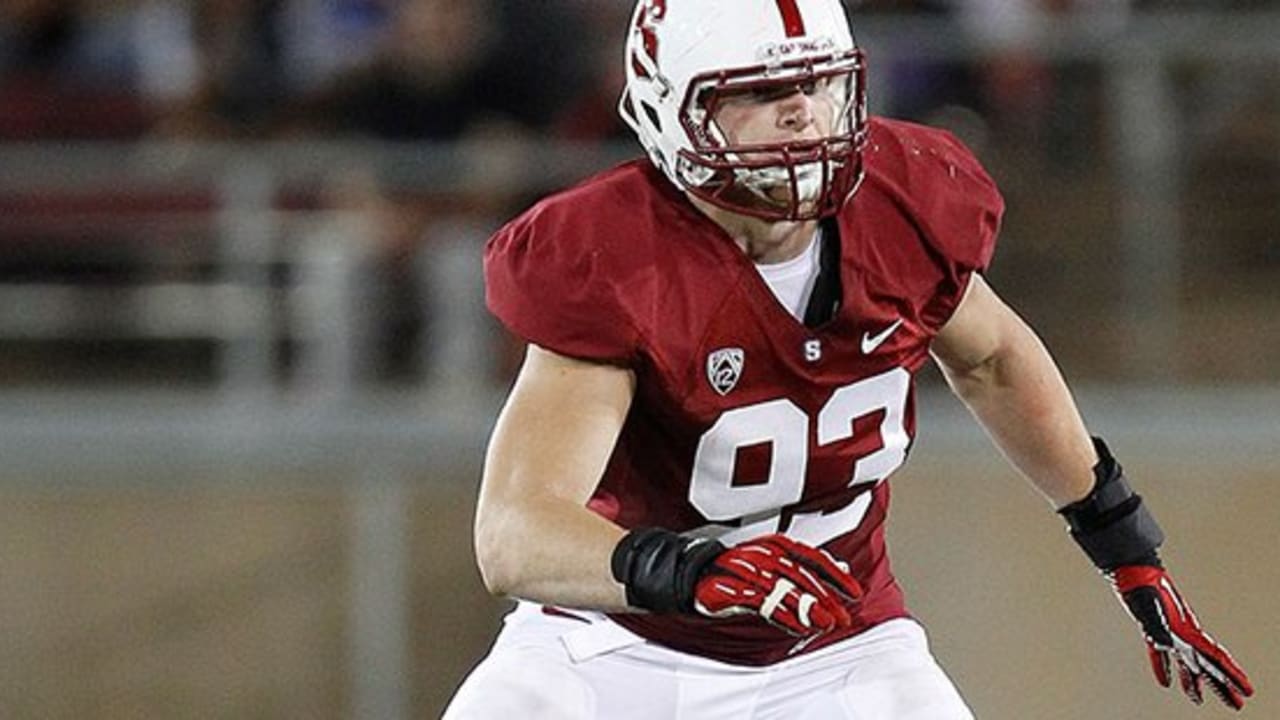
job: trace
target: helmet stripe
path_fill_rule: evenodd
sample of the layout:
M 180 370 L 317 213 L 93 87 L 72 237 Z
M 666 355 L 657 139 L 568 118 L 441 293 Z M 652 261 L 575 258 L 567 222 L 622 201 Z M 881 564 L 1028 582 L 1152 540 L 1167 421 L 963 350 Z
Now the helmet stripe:
M 806 34 L 805 24 L 796 0 L 776 0 L 780 12 L 782 16 L 787 37 L 795 37 L 802 36 Z

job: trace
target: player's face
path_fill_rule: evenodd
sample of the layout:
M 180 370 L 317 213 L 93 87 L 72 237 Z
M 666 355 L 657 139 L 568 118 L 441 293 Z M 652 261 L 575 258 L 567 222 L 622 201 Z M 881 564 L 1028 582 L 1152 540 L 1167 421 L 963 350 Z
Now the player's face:
M 796 84 L 767 85 L 726 93 L 721 98 L 713 118 L 729 145 L 771 144 L 820 139 L 830 135 L 843 102 L 837 89 L 841 82 L 827 78 Z
M 847 131 L 848 103 L 851 75 L 840 75 L 782 82 L 756 83 L 748 86 L 721 90 L 714 99 L 710 114 L 712 129 L 733 152 L 739 160 L 756 163 L 756 170 L 740 179 L 742 185 L 773 207 L 785 207 L 791 204 L 796 193 L 800 211 L 810 212 L 819 199 L 827 171 L 818 142 Z

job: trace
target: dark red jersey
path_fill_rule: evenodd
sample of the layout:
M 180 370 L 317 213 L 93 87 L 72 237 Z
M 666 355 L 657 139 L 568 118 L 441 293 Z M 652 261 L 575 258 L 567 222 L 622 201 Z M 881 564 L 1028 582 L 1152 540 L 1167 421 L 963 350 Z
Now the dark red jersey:
M 807 652 L 907 612 L 885 553 L 884 523 L 890 497 L 885 478 L 904 462 L 915 431 L 914 375 L 927 360 L 930 341 L 955 309 L 972 274 L 990 261 L 1004 205 L 996 187 L 969 151 L 945 131 L 874 118 L 865 155 L 866 178 L 838 216 L 842 301 L 832 320 L 808 328 L 779 304 L 747 255 L 646 161 L 628 163 L 541 202 L 498 232 L 487 246 L 485 267 L 489 308 L 517 335 L 559 354 L 626 366 L 638 376 L 636 396 L 614 452 L 588 507 L 624 527 L 658 526 L 735 542 L 774 531 L 820 546 L 848 563 L 867 594 L 854 610 L 854 627 L 808 644 Z M 614 620 L 642 636 L 676 649 L 737 664 L 764 665 L 789 656 L 797 640 L 756 617 L 722 619 L 656 614 L 616 614 Z

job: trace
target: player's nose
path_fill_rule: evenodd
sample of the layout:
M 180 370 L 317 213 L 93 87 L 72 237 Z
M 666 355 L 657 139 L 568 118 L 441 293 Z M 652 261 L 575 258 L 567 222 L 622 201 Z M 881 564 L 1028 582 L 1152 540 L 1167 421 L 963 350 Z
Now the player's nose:
M 813 101 L 811 96 L 797 89 L 796 91 L 777 101 L 778 127 L 796 133 L 800 133 L 810 128 L 814 123 Z

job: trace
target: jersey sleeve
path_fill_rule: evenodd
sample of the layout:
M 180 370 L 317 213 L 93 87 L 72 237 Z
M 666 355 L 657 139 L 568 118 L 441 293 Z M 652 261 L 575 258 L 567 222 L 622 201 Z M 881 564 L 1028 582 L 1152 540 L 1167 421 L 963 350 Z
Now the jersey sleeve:
M 925 164 L 922 175 L 927 185 L 914 194 L 918 203 L 918 216 L 924 225 L 927 241 L 941 263 L 944 277 L 932 299 L 923 309 L 923 319 L 934 328 L 941 328 L 951 316 L 964 296 L 973 273 L 985 272 L 992 260 L 1004 210 L 1004 201 L 995 183 L 971 151 L 950 133 L 935 130 L 930 132 L 918 162 Z
M 605 252 L 589 225 L 564 222 L 563 213 L 536 208 L 499 230 L 487 243 L 484 262 L 487 304 L 491 312 L 513 333 L 529 342 L 567 356 L 629 366 L 638 353 L 638 333 L 623 304 Z

